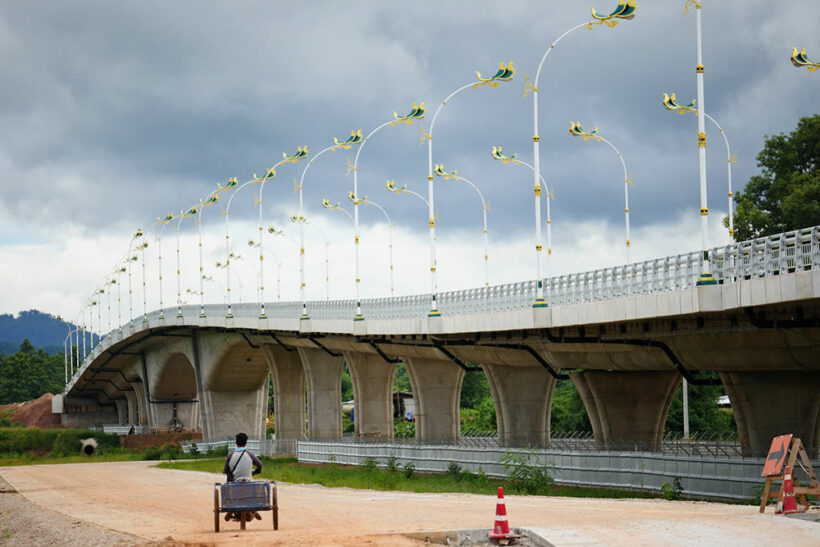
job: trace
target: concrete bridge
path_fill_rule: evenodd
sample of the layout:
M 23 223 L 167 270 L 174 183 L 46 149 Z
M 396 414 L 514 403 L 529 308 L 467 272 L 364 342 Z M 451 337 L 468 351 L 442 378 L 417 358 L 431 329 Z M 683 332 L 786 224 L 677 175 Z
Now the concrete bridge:
M 308 302 L 309 320 L 300 320 L 301 303 L 266 303 L 267 318 L 259 319 L 259 304 L 233 305 L 233 318 L 225 318 L 225 306 L 208 305 L 202 318 L 198 305 L 158 310 L 110 332 L 86 357 L 69 382 L 63 400 L 63 423 L 81 425 L 118 422 L 166 428 L 171 422 L 201 429 L 206 439 L 224 438 L 242 430 L 255 437 L 264 437 L 269 373 L 272 377 L 277 439 L 339 440 L 342 435 L 341 380 L 344 361 L 350 370 L 356 404 L 355 436 L 360 439 L 392 439 L 393 433 L 391 397 L 395 362 L 404 361 L 417 402 L 416 435 L 419 442 L 452 443 L 459 439 L 459 395 L 465 373 L 485 373 L 496 405 L 499 443 L 512 446 L 548 446 L 552 394 L 557 378 L 570 378 L 581 394 L 598 442 L 631 441 L 659 446 L 670 405 L 682 377 L 695 384 L 703 381 L 701 371 L 717 371 L 730 399 L 745 455 L 764 455 L 773 435 L 792 432 L 810 446 L 820 443 L 820 226 L 711 250 L 713 273 L 719 284 L 698 286 L 701 252 L 544 280 L 549 308 L 534 308 L 535 282 L 526 282 L 439 294 L 440 317 L 426 317 L 430 295 L 365 300 L 362 304 L 365 321 L 354 321 L 354 301 Z

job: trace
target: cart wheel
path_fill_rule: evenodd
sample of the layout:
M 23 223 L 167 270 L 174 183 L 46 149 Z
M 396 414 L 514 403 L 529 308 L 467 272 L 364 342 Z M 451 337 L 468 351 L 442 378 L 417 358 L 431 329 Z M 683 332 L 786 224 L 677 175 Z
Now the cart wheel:
M 214 487 L 214 529 L 217 534 L 220 530 L 220 525 L 219 518 L 220 514 L 219 507 L 219 497 L 218 482 Z

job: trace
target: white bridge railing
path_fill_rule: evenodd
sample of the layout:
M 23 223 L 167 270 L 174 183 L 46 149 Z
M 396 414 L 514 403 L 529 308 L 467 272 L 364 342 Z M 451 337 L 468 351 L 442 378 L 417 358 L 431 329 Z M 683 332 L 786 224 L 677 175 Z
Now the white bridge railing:
M 698 251 L 626 265 L 544 279 L 545 296 L 549 306 L 583 303 L 684 289 L 695 286 L 701 271 L 702 253 Z M 820 269 L 820 226 L 804 229 L 711 249 L 713 276 L 719 284 L 745 279 L 768 277 L 789 272 Z M 535 280 L 508 284 L 445 292 L 438 295 L 438 307 L 443 315 L 457 315 L 526 309 L 531 307 L 536 297 Z M 366 319 L 426 318 L 429 306 L 429 294 L 362 300 L 362 311 Z M 307 301 L 308 313 L 312 319 L 352 319 L 355 313 L 355 302 L 351 300 Z M 272 318 L 298 318 L 302 312 L 300 302 L 274 303 L 265 304 L 266 314 Z M 238 317 L 258 317 L 259 303 L 232 304 L 232 313 Z M 221 304 L 205 305 L 206 316 L 224 316 L 225 306 Z M 199 305 L 182 306 L 183 318 L 199 317 Z M 176 306 L 164 309 L 165 317 L 172 318 L 177 315 Z M 149 319 L 159 318 L 160 310 L 148 314 Z

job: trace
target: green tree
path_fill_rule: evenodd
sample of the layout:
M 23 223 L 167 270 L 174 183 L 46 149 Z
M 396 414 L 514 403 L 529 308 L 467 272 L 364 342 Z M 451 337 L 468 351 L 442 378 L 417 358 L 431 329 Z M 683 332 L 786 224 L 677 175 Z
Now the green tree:
M 717 403 L 719 397 L 725 393 L 722 385 L 697 385 L 689 384 L 688 391 L 690 433 L 724 433 L 736 431 L 736 426 L 731 411 L 721 409 Z M 683 425 L 682 387 L 679 387 L 672 402 L 665 427 L 666 432 L 682 433 Z M 705 372 L 701 377 L 718 379 L 718 375 L 714 372 Z
M 741 241 L 807 227 L 820 225 L 820 114 L 800 119 L 794 132 L 766 137 L 764 148 L 757 156 L 757 164 L 762 173 L 751 177 L 743 190 L 736 193 L 737 206 L 734 215 L 735 240 Z M 728 218 L 724 218 L 724 224 L 728 224 Z
M 558 380 L 553 395 L 550 419 L 550 429 L 552 433 L 563 432 L 591 431 L 591 426 L 586 409 L 576 388 L 571 380 Z
M 35 349 L 28 339 L 24 339 L 16 353 L 0 357 L 0 404 L 25 401 L 37 398 L 46 393 L 60 393 L 64 388 L 65 382 L 64 359 L 63 354 L 50 355 L 42 349 Z

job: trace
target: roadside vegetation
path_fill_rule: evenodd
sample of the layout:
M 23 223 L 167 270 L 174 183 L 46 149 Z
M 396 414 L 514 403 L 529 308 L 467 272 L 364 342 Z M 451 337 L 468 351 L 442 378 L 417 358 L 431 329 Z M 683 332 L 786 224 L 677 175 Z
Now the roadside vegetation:
M 572 487 L 555 485 L 549 475 L 549 469 L 532 462 L 529 458 L 512 456 L 505 465 L 509 464 L 507 479 L 490 478 L 480 470 L 475 473 L 463 470 L 458 462 L 451 462 L 446 473 L 434 474 L 417 472 L 411 463 L 402 466 L 395 457 L 380 461 L 370 459 L 361 466 L 340 465 L 334 462 L 326 464 L 301 464 L 294 458 L 263 458 L 263 471 L 257 478 L 299 484 L 318 484 L 329 487 L 343 487 L 361 489 L 403 491 L 421 493 L 463 493 L 495 495 L 499 486 L 504 487 L 506 494 L 523 494 L 549 496 L 616 498 L 656 498 L 660 496 L 650 494 L 609 489 Z M 160 468 L 222 473 L 223 458 L 191 461 L 164 462 L 159 464 Z

